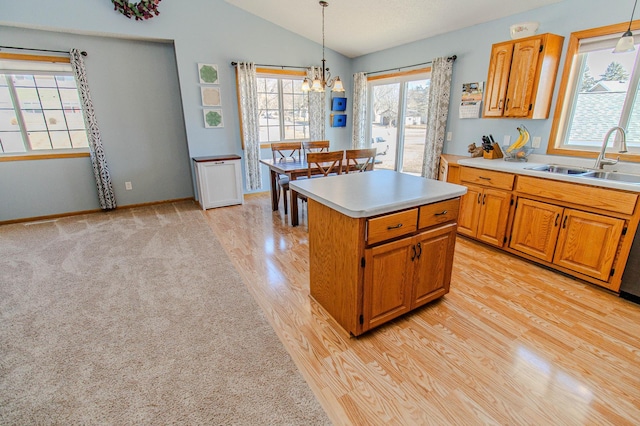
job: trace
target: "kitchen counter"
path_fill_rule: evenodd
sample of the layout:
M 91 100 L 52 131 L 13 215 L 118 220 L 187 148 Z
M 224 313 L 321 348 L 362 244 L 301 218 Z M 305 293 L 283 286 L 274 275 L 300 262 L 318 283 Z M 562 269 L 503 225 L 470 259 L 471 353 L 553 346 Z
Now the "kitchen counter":
M 640 184 L 631 183 L 609 180 L 584 177 L 541 171 L 529 170 L 527 168 L 549 164 L 558 164 L 582 167 L 587 168 L 592 168 L 595 160 L 591 159 L 578 159 L 563 157 L 536 155 L 532 155 L 527 162 L 508 162 L 501 159 L 467 158 L 456 161 L 459 165 L 484 169 L 550 179 L 594 186 L 631 191 L 636 192 L 640 192 Z M 618 171 L 626 173 L 640 174 L 640 167 L 634 164 L 624 163 L 620 163 L 612 167 L 606 167 L 605 171 Z
M 331 208 L 351 218 L 364 218 L 449 199 L 464 195 L 467 190 L 464 186 L 428 179 L 417 176 L 386 170 L 375 170 L 370 172 L 349 174 L 325 177 L 317 179 L 300 179 L 290 182 L 290 188 Z

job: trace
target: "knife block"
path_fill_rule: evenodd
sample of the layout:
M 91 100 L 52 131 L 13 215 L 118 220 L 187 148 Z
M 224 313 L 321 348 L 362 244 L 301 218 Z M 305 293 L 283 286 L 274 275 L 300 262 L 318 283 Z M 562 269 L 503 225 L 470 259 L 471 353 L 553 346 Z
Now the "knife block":
M 503 154 L 498 144 L 494 143 L 495 144 L 492 144 L 493 149 L 489 152 L 483 151 L 483 158 L 488 159 L 498 159 L 503 158 Z

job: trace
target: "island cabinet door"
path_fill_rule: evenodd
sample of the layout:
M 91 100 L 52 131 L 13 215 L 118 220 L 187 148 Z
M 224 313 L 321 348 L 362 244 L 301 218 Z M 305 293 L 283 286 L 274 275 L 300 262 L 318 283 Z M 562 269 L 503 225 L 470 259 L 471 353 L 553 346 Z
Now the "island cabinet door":
M 460 208 L 458 219 L 458 233 L 472 237 L 475 237 L 477 230 L 483 190 L 481 187 L 477 187 L 473 185 L 467 185 L 467 193 L 461 197 Z
M 365 250 L 365 266 L 363 300 L 363 331 L 373 328 L 409 311 L 411 307 L 411 292 L 414 273 L 412 259 L 417 256 L 413 236 L 377 246 Z
M 452 223 L 441 227 L 424 232 L 416 236 L 416 256 L 414 260 L 414 281 L 412 297 L 412 310 L 449 292 L 456 236 L 456 224 Z

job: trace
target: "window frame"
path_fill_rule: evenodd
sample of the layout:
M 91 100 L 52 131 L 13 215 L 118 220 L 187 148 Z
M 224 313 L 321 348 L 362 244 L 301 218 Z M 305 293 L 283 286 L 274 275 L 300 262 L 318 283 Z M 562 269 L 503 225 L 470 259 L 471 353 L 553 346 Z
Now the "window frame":
M 393 73 L 371 76 L 367 76 L 367 107 L 368 111 L 366 135 L 366 141 L 372 141 L 372 128 L 374 116 L 373 100 L 373 88 L 378 85 L 399 83 L 398 115 L 397 119 L 398 123 L 404 123 L 406 112 L 407 95 L 406 90 L 406 84 L 410 82 L 425 79 L 431 80 L 432 74 L 432 67 L 427 67 L 405 71 L 400 71 Z M 398 171 L 404 165 L 404 126 L 397 125 L 397 133 L 395 166 L 394 170 Z M 402 145 L 399 144 L 402 139 Z
M 32 150 L 27 150 L 26 152 L 0 153 L 0 162 L 14 161 L 37 160 L 64 158 L 71 158 L 86 157 L 90 156 L 89 147 L 82 147 L 80 148 L 75 148 Z M 23 54 L 13 53 L 0 53 L 0 60 L 12 60 L 55 63 L 70 63 L 70 57 Z M 48 73 L 36 72 L 34 74 L 56 75 L 55 72 Z M 26 131 L 22 126 L 20 131 L 23 138 Z M 58 75 L 70 75 L 67 73 L 61 73 Z M 84 114 L 84 108 L 82 108 L 82 114 Z
M 307 72 L 303 70 L 280 69 L 261 67 L 256 67 L 256 78 L 267 78 L 272 77 L 281 79 L 283 78 L 298 79 L 302 80 L 307 77 Z M 242 131 L 242 114 L 239 113 L 240 134 L 241 140 L 241 147 L 243 151 L 245 149 L 244 138 Z M 238 74 L 236 68 L 236 91 L 238 98 L 238 108 L 240 108 L 240 98 L 239 100 L 240 92 L 238 82 Z M 265 149 L 270 148 L 272 142 L 276 142 L 277 141 L 267 142 L 260 141 L 260 148 Z M 279 109 L 280 120 L 283 121 L 282 106 L 282 102 Z M 282 140 L 277 142 L 288 141 L 293 141 L 298 139 L 293 139 L 289 140 Z M 281 129 L 284 124 L 281 122 Z M 282 96 L 281 92 L 278 96 Z
M 580 40 L 617 34 L 622 35 L 629 27 L 629 22 L 617 24 L 579 31 L 571 33 L 565 59 L 561 83 L 558 89 L 558 94 L 547 149 L 547 155 L 559 155 L 586 158 L 596 158 L 599 154 L 600 148 L 589 150 L 583 148 L 569 149 L 564 146 L 564 135 L 570 118 L 569 113 L 576 95 L 576 90 L 579 83 L 579 76 L 575 75 L 581 71 L 578 49 L 579 49 Z M 640 162 L 640 152 L 617 154 L 621 161 Z M 631 31 L 640 30 L 640 19 L 631 22 Z M 636 69 L 635 74 L 640 73 L 640 69 Z

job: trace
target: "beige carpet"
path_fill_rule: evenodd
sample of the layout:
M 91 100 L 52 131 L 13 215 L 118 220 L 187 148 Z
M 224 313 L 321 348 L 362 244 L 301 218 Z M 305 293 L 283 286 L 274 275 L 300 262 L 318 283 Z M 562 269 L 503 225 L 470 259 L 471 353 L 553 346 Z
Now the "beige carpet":
M 331 424 L 206 223 L 200 211 L 191 202 L 157 206 L 65 218 L 49 222 L 0 226 L 0 424 L 21 425 L 44 424 L 87 424 L 138 425 L 187 424 L 290 425 Z

